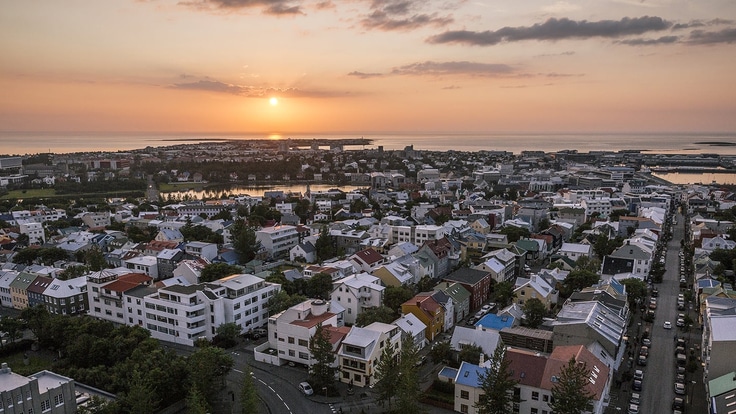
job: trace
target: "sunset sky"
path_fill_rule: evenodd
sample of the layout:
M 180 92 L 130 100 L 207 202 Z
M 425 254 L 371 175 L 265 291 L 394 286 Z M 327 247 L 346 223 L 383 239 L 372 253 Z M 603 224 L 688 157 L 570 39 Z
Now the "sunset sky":
M 5 0 L 0 8 L 0 131 L 160 131 L 216 132 L 465 131 L 527 131 L 550 132 L 585 131 L 736 131 L 736 0 L 589 0 L 583 1 L 489 0 Z

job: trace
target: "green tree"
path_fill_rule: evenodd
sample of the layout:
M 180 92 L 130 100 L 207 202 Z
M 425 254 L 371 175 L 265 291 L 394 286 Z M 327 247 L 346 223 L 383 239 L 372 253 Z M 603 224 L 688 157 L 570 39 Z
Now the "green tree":
M 252 374 L 248 365 L 245 365 L 242 376 L 242 383 L 240 395 L 241 414 L 259 414 L 260 403 L 257 389 L 253 380 Z
M 499 343 L 489 361 L 490 366 L 479 375 L 479 380 L 482 392 L 475 406 L 478 410 L 479 414 L 506 414 L 512 412 L 513 408 L 513 391 L 518 382 L 514 380 L 510 368 L 510 360 L 504 357 L 505 352 L 505 348 Z
M 312 359 L 314 362 L 310 368 L 310 378 L 316 391 L 320 391 L 324 389 L 329 390 L 333 388 L 336 369 L 333 365 L 335 360 L 335 354 L 333 351 L 332 345 L 329 339 L 329 333 L 320 322 L 317 327 L 314 334 L 309 342 L 309 348 Z
M 210 414 L 210 406 L 206 399 L 198 388 L 192 385 L 186 399 L 187 413 L 190 414 Z
M 330 275 L 323 273 L 317 273 L 307 280 L 306 293 L 308 297 L 313 298 L 325 299 L 325 300 L 329 299 L 333 287 L 332 282 L 332 278 Z
M 202 270 L 200 276 L 200 281 L 201 283 L 214 281 L 230 275 L 242 273 L 243 269 L 239 266 L 235 265 L 231 265 L 226 263 L 219 262 L 215 263 L 207 264 Z
M 509 281 L 504 281 L 496 284 L 493 288 L 493 295 L 494 301 L 498 304 L 499 308 L 502 308 L 508 306 L 514 298 L 514 285 Z
M 132 375 L 132 379 L 129 391 L 123 395 L 120 401 L 123 411 L 131 413 L 154 414 L 158 412 L 159 402 L 155 389 L 151 383 L 136 369 Z
M 254 259 L 256 255 L 261 248 L 261 243 L 257 240 L 254 228 L 245 224 L 244 220 L 236 220 L 232 227 L 231 231 L 234 249 L 238 253 L 240 262 L 242 263 L 246 263 Z
M 430 348 L 429 355 L 431 359 L 434 363 L 441 363 L 444 361 L 449 361 L 452 354 L 451 345 L 449 341 L 441 341 L 438 342 Z
M 569 273 L 563 282 L 562 287 L 560 292 L 563 297 L 569 297 L 575 290 L 579 290 L 591 286 L 599 281 L 599 277 L 597 273 L 586 270 L 575 269 Z
M 648 292 L 648 288 L 646 283 L 640 279 L 634 278 L 629 278 L 621 280 L 621 284 L 625 285 L 627 297 L 630 309 L 634 309 L 636 304 L 642 302 L 646 297 Z
M 40 304 L 33 307 L 28 307 L 21 312 L 21 316 L 26 322 L 28 327 L 36 338 L 40 339 L 46 337 L 46 331 L 51 321 L 51 316 L 45 306 Z
M 520 238 L 528 238 L 531 234 L 528 229 L 514 226 L 505 226 L 498 232 L 507 236 L 509 243 L 513 243 L 517 242 Z
M 86 251 L 84 255 L 84 261 L 91 271 L 95 272 L 107 268 L 107 263 L 105 259 L 104 255 L 99 248 L 93 248 Z
M 66 251 L 60 248 L 56 247 L 52 247 L 48 248 L 43 248 L 39 250 L 39 258 L 42 263 L 46 265 L 51 265 L 55 262 L 59 261 L 68 260 L 69 256 Z
M 558 380 L 553 382 L 552 391 L 552 400 L 549 405 L 556 414 L 581 414 L 590 409 L 592 400 L 595 395 L 588 389 L 590 371 L 584 362 L 579 363 L 572 357 L 556 377 Z
M 280 290 L 270 298 L 267 303 L 269 314 L 273 315 L 287 309 L 304 301 L 307 300 L 307 297 L 299 294 L 294 294 L 290 295 L 284 291 Z
M 0 320 L 0 330 L 7 333 L 8 341 L 12 343 L 19 337 L 22 330 L 23 326 L 22 322 L 15 318 L 11 317 L 5 317 Z
M 191 383 L 195 390 L 199 391 L 210 405 L 216 399 L 218 391 L 226 376 L 232 367 L 233 359 L 222 349 L 210 346 L 209 347 L 199 348 L 188 358 L 189 376 Z
M 216 335 L 214 338 L 213 343 L 217 346 L 224 348 L 230 348 L 236 345 L 238 336 L 240 334 L 241 328 L 239 325 L 233 322 L 224 323 L 216 328 Z
M 38 259 L 39 255 L 39 249 L 29 248 L 25 248 L 15 252 L 13 256 L 13 263 L 19 264 L 30 265 L 34 263 Z
M 374 374 L 377 382 L 374 387 L 378 395 L 377 399 L 382 405 L 388 402 L 389 412 L 391 409 L 392 400 L 396 394 L 399 381 L 399 368 L 398 357 L 393 346 L 390 342 L 383 350 L 376 365 Z
M 480 355 L 483 354 L 483 349 L 479 346 L 475 344 L 471 344 L 462 348 L 458 355 L 458 358 L 460 362 L 464 361 L 473 364 L 478 365 L 480 361 Z
M 384 298 L 383 302 L 385 306 L 392 310 L 397 316 L 401 313 L 401 305 L 410 299 L 414 296 L 414 292 L 409 288 L 405 286 L 387 286 L 384 290 Z
M 399 374 L 397 394 L 397 412 L 410 414 L 419 412 L 419 399 L 420 393 L 417 363 L 419 359 L 418 351 L 412 337 L 407 335 L 402 341 L 398 367 L 399 369 Z
M 337 253 L 337 251 L 332 239 L 326 226 L 324 226 L 321 231 L 319 238 L 315 241 L 315 248 L 317 256 L 317 260 L 320 262 L 335 257 Z
M 88 267 L 83 265 L 74 265 L 68 267 L 63 271 L 59 273 L 58 278 L 61 280 L 67 280 L 82 276 L 88 273 L 89 271 Z
M 536 328 L 543 322 L 543 318 L 547 315 L 547 309 L 545 305 L 537 298 L 531 298 L 524 303 L 523 308 L 525 318 L 524 318 L 526 326 L 532 328 Z
M 355 325 L 359 327 L 363 327 L 375 322 L 390 323 L 397 319 L 396 313 L 391 309 L 386 306 L 382 306 L 378 307 L 372 307 L 365 309 L 359 313 L 356 319 Z

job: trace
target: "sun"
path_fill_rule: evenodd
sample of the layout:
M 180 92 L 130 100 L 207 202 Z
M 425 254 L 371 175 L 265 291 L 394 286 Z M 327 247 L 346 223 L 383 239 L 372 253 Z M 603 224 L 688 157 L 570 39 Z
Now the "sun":
M 275 106 L 279 104 L 278 98 L 274 97 L 271 97 L 269 100 L 269 102 L 271 106 Z

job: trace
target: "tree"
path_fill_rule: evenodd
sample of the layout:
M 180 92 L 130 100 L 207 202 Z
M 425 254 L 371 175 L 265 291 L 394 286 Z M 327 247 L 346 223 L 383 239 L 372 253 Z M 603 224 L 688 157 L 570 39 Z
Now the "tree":
M 424 292 L 433 290 L 433 289 L 436 285 L 436 284 L 433 279 L 426 275 L 421 278 L 417 284 L 416 288 L 418 292 Z
M 51 316 L 45 306 L 40 304 L 33 307 L 28 307 L 21 312 L 21 317 L 27 322 L 28 327 L 37 339 L 41 339 L 45 337 L 45 332 L 51 320 Z
M 449 341 L 441 341 L 432 346 L 429 352 L 429 356 L 434 363 L 440 363 L 444 361 L 449 361 L 451 357 L 451 345 Z
M 306 293 L 308 297 L 313 298 L 325 299 L 325 300 L 329 299 L 330 295 L 332 292 L 332 278 L 330 275 L 323 273 L 317 273 L 307 280 Z
M 319 262 L 332 258 L 336 256 L 336 249 L 333 243 L 333 241 L 326 226 L 324 226 L 321 231 L 319 238 L 315 241 L 315 247 L 317 258 Z
M 200 276 L 200 283 L 209 282 L 221 279 L 221 278 L 235 274 L 238 274 L 242 272 L 242 268 L 240 266 L 232 265 L 225 263 L 212 263 L 205 266 L 202 270 Z
M 233 322 L 224 323 L 216 328 L 216 335 L 214 338 L 213 343 L 217 346 L 224 348 L 230 348 L 236 345 L 238 336 L 240 334 L 241 328 L 239 325 Z
M 268 310 L 271 315 L 278 313 L 302 302 L 308 299 L 307 297 L 299 294 L 288 295 L 285 291 L 281 290 L 269 298 L 267 304 Z
M 417 413 L 419 410 L 419 397 L 420 393 L 417 363 L 419 359 L 418 351 L 412 337 L 407 335 L 402 341 L 399 362 L 398 366 L 399 370 L 399 374 L 397 394 L 397 411 L 405 414 Z
M 636 304 L 639 303 L 646 298 L 648 292 L 648 288 L 646 283 L 640 279 L 634 278 L 629 278 L 621 280 L 621 284 L 625 285 L 627 297 L 630 309 L 634 309 Z
M 38 257 L 39 249 L 31 248 L 25 248 L 18 251 L 14 254 L 13 259 L 13 263 L 20 264 L 29 265 L 33 264 Z
M 310 368 L 310 378 L 316 391 L 331 389 L 334 385 L 334 381 L 336 369 L 333 365 L 336 357 L 329 339 L 329 333 L 320 322 L 317 327 L 314 334 L 309 342 L 309 348 L 312 359 L 314 362 Z
M 240 396 L 241 414 L 259 414 L 260 403 L 257 389 L 253 380 L 252 374 L 248 365 L 245 365 L 242 376 L 242 383 Z
M 480 355 L 483 354 L 483 349 L 479 346 L 475 344 L 471 344 L 462 348 L 458 355 L 458 358 L 460 362 L 464 361 L 473 364 L 478 365 L 480 361 Z
M 201 394 L 207 402 L 211 404 L 217 396 L 218 391 L 226 376 L 233 364 L 233 359 L 222 349 L 210 346 L 209 347 L 199 348 L 188 358 L 189 377 L 193 388 Z
M 552 392 L 552 400 L 549 405 L 556 414 L 580 414 L 590 409 L 591 404 L 594 394 L 588 389 L 590 371 L 584 361 L 579 363 L 572 357 L 566 365 L 562 367 L 560 374 L 556 376 L 557 380 L 553 381 Z
M 514 226 L 505 226 L 498 232 L 507 236 L 509 243 L 513 243 L 517 242 L 520 238 L 527 238 L 530 236 L 530 232 L 528 229 Z
M 383 301 L 384 305 L 390 309 L 396 314 L 400 313 L 401 305 L 410 299 L 414 296 L 414 292 L 409 288 L 405 286 L 387 286 L 384 290 L 384 297 Z
M 11 343 L 15 341 L 19 336 L 23 328 L 23 324 L 18 319 L 11 317 L 5 317 L 0 320 L 0 330 L 7 333 L 8 339 Z
M 563 297 L 569 297 L 575 290 L 579 290 L 591 286 L 599 281 L 599 277 L 597 273 L 586 270 L 575 269 L 568 274 L 564 281 L 560 292 Z
M 74 265 L 68 267 L 57 276 L 61 280 L 67 280 L 82 276 L 88 273 L 89 270 L 87 266 L 81 265 Z
M 256 255 L 261 248 L 261 243 L 257 240 L 254 228 L 245 224 L 244 220 L 236 220 L 232 227 L 231 231 L 234 249 L 238 253 L 240 262 L 242 263 L 246 263 L 254 259 Z
M 151 414 L 158 413 L 159 402 L 155 389 L 150 382 L 142 375 L 140 371 L 136 370 L 132 374 L 132 379 L 129 391 L 121 398 L 120 403 L 123 408 L 123 411 L 131 413 Z
M 187 413 L 192 414 L 207 414 L 210 412 L 209 405 L 207 401 L 202 394 L 200 390 L 196 387 L 192 385 L 186 399 Z
M 376 365 L 374 374 L 377 382 L 374 388 L 378 394 L 378 400 L 382 405 L 387 402 L 390 412 L 392 399 L 396 394 L 399 381 L 399 369 L 398 358 L 395 352 L 393 344 L 389 343 L 383 350 Z
M 536 328 L 543 322 L 543 318 L 547 315 L 547 309 L 545 305 L 537 298 L 531 298 L 526 301 L 523 306 L 525 325 L 531 328 Z
M 100 250 L 100 249 L 95 247 L 85 252 L 84 257 L 84 261 L 91 271 L 99 271 L 107 267 L 107 263 L 104 255 Z
M 478 401 L 475 406 L 478 410 L 479 414 L 504 414 L 512 412 L 513 406 L 513 391 L 519 380 L 514 380 L 510 368 L 511 361 L 504 357 L 505 352 L 505 348 L 499 343 L 489 361 L 490 366 L 479 375 L 480 387 L 482 391 Z
M 514 285 L 509 281 L 504 281 L 496 284 L 493 288 L 493 294 L 494 300 L 498 305 L 500 309 L 510 304 L 514 297 Z
M 355 325 L 359 327 L 363 327 L 375 322 L 391 323 L 393 321 L 397 319 L 396 313 L 391 309 L 386 306 L 381 306 L 377 307 L 372 307 L 365 309 L 358 314 Z

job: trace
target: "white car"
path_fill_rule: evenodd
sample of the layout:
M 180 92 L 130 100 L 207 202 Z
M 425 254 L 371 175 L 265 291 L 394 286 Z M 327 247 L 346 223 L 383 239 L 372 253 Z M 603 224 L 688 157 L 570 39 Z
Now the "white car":
M 303 382 L 299 383 L 298 388 L 304 395 L 309 396 L 313 394 L 313 390 L 311 386 L 308 382 Z
M 665 321 L 663 325 L 663 328 L 666 329 L 671 329 L 672 327 L 671 322 L 669 321 Z

